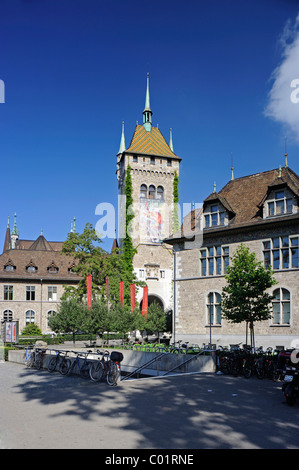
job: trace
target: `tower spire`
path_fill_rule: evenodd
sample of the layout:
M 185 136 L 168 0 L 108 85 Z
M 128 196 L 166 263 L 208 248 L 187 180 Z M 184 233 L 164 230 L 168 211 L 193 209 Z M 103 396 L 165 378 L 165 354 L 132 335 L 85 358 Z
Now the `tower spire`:
M 17 227 L 16 220 L 17 216 L 15 212 L 14 217 L 14 224 L 13 229 L 11 233 L 11 243 L 12 249 L 15 249 L 17 240 L 18 240 L 19 236 L 19 230 L 18 232 Z
M 124 128 L 124 120 L 122 123 L 122 131 L 120 145 L 118 154 L 123 153 L 126 149 L 125 141 Z
M 147 131 L 151 131 L 152 123 L 152 112 L 150 106 L 150 102 L 149 83 L 149 73 L 147 73 L 147 85 L 146 92 L 145 107 L 143 113 L 143 123 L 144 127 Z

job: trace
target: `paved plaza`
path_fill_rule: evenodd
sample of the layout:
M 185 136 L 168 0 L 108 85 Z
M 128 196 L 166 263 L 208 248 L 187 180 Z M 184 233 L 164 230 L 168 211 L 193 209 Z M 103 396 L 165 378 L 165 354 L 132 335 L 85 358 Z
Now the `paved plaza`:
M 292 408 L 285 404 L 280 384 L 265 379 L 261 381 L 254 377 L 249 379 L 213 374 L 199 374 L 123 381 L 116 387 L 110 387 L 104 383 L 96 384 L 76 376 L 64 377 L 57 373 L 28 369 L 20 364 L 1 362 L 0 367 L 0 420 L 1 424 L 0 449 L 118 449 L 217 449 L 299 449 L 299 403 Z

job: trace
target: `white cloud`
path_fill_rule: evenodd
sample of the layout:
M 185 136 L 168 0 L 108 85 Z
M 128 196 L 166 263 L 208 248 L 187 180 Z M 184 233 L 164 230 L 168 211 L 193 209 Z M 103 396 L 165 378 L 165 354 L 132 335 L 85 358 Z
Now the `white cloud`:
M 281 62 L 273 72 L 271 77 L 273 84 L 268 97 L 268 102 L 265 111 L 265 115 L 282 124 L 286 133 L 293 137 L 299 144 L 299 13 L 293 25 L 290 21 L 286 24 L 280 40 L 282 48 L 282 57 Z

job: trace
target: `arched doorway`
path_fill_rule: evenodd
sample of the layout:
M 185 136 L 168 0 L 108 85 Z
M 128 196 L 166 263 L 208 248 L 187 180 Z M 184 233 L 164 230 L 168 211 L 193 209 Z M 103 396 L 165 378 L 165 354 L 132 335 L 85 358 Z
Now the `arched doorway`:
M 156 295 L 152 294 L 149 294 L 148 297 L 148 306 L 149 306 L 153 303 L 157 303 L 164 311 L 164 303 L 162 299 Z M 141 299 L 140 305 L 140 309 L 142 309 L 142 301 Z

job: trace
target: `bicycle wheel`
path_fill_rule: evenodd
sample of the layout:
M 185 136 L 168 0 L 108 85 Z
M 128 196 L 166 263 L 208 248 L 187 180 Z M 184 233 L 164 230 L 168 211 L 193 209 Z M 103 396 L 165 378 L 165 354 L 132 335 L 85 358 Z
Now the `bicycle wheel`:
M 42 368 L 43 360 L 42 355 L 40 354 L 38 354 L 35 361 L 35 365 L 37 370 L 40 370 Z
M 112 386 L 117 385 L 117 382 L 120 374 L 118 366 L 116 363 L 112 362 L 109 367 L 109 369 L 107 375 L 107 381 L 108 385 Z
M 80 369 L 80 376 L 85 379 L 88 379 L 90 377 L 89 372 L 89 368 L 91 363 L 89 362 L 85 362 Z
M 72 368 L 72 364 L 70 359 L 64 357 L 59 366 L 59 371 L 61 375 L 65 375 L 69 374 Z
M 56 369 L 57 361 L 57 357 L 54 357 L 50 359 L 48 363 L 48 371 L 52 373 Z
M 98 362 L 91 363 L 89 369 L 89 375 L 91 380 L 95 382 L 97 382 L 101 381 L 104 375 L 104 367 L 102 363 L 103 362 L 98 361 Z

